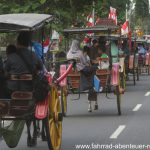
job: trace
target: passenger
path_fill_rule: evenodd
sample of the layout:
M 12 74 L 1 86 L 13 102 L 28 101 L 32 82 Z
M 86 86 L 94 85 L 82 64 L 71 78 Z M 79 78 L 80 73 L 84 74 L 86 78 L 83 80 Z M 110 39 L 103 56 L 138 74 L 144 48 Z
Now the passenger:
M 90 50 L 90 57 L 92 64 L 94 64 L 96 59 L 97 59 L 98 56 L 99 58 L 99 53 L 98 48 L 99 44 L 97 40 L 95 38 L 92 42 L 92 46 Z
M 30 71 L 22 58 L 23 57 L 30 65 L 33 71 L 33 72 L 37 72 L 37 71 L 42 69 L 42 64 L 41 62 L 35 54 L 35 53 L 29 50 L 28 47 L 30 46 L 31 40 L 30 32 L 20 32 L 19 36 L 17 38 L 17 52 L 7 56 L 9 57 L 7 58 L 4 70 L 6 75 L 18 74 L 16 75 L 27 74 L 25 73 L 31 74 L 31 71 Z M 7 90 L 8 97 L 14 91 L 18 90 L 27 91 L 32 90 L 32 86 L 31 82 L 23 81 L 19 81 L 19 83 L 18 85 L 18 81 L 7 80 Z
M 4 63 L 1 57 L 0 59 L 0 98 L 6 98 L 6 92 L 5 94 L 6 90 L 6 80 L 7 78 L 4 73 L 4 68 L 6 60 L 4 60 Z M 16 48 L 15 45 L 8 45 L 6 48 L 6 55 L 7 57 L 11 54 L 15 52 L 16 52 Z
M 143 45 L 142 44 L 138 46 L 139 52 L 138 50 L 139 55 L 140 55 L 144 58 L 146 51 Z
M 88 63 L 90 64 L 90 56 L 89 58 L 90 52 L 90 48 L 88 46 L 84 46 L 83 50 L 83 54 L 85 58 L 86 58 Z
M 87 46 L 85 46 L 83 52 L 80 50 L 80 45 L 79 41 L 75 40 L 73 40 L 72 43 L 71 47 L 67 55 L 67 59 L 76 59 L 77 61 L 77 62 L 76 66 L 78 71 L 82 71 L 86 68 L 90 66 L 91 66 L 90 63 L 90 59 L 88 55 L 89 49 Z
M 102 52 L 101 53 L 99 57 L 102 58 L 99 62 L 99 64 L 98 68 L 101 69 L 108 69 L 109 67 L 109 60 L 104 58 L 109 58 L 107 54 L 105 49 L 104 49 L 100 51 Z
M 83 51 L 83 57 L 82 61 L 83 60 L 82 62 L 85 66 L 81 71 L 84 75 L 89 76 L 92 72 L 93 74 L 94 69 L 91 65 L 90 58 L 88 54 L 89 54 L 90 48 L 88 46 L 84 46 Z
M 100 57 L 103 58 L 108 58 L 108 56 L 106 52 L 107 51 L 103 49 L 102 52 L 102 53 Z
M 17 51 L 17 49 L 15 45 L 10 45 L 12 44 L 8 45 L 6 49 L 6 53 L 7 57 L 11 54 L 18 52 Z

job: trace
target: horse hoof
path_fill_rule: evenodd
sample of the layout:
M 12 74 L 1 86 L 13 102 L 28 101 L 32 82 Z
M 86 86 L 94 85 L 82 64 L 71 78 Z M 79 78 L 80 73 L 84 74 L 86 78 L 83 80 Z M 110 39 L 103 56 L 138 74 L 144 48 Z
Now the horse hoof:
M 32 138 L 32 143 L 33 147 L 37 145 L 37 138 Z
M 92 112 L 92 109 L 90 108 L 89 107 L 88 112 Z
M 98 105 L 95 105 L 94 108 L 94 110 L 98 110 Z
M 27 142 L 27 146 L 29 147 L 33 147 L 37 145 L 37 140 L 38 139 L 34 138 L 29 139 L 28 137 Z
M 28 147 L 32 147 L 32 139 L 28 138 L 27 139 L 27 145 Z
M 42 141 L 47 141 L 47 137 L 45 135 L 43 136 L 42 137 Z
M 40 129 L 37 129 L 37 137 L 40 137 L 41 133 L 40 134 Z

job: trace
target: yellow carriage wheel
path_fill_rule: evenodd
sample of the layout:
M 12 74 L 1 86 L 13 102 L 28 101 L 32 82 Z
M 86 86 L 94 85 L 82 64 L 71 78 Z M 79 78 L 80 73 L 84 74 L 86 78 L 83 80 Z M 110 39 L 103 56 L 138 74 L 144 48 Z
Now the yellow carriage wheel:
M 63 116 L 66 116 L 67 110 L 67 87 L 65 86 L 61 88 L 61 100 L 62 112 Z
M 48 140 L 47 140 L 49 148 L 49 150 L 59 150 L 61 145 L 62 137 L 62 118 L 61 107 L 59 98 L 57 89 L 54 85 L 52 88 L 51 86 L 51 90 L 50 94 L 51 93 L 49 97 L 48 104 L 49 107 L 48 108 L 47 126 L 46 131 Z

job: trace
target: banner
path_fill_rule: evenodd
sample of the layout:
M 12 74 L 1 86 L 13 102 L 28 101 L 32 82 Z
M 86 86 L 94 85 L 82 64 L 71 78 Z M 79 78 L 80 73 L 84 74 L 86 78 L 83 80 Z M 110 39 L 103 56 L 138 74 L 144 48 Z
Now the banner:
M 121 34 L 124 35 L 129 33 L 129 21 L 127 21 L 122 25 L 121 30 Z
M 108 18 L 114 20 L 115 24 L 117 25 L 117 18 L 116 9 L 112 7 L 110 7 L 110 10 Z
M 94 26 L 94 22 L 92 14 L 89 14 L 87 17 L 87 22 L 86 26 L 89 27 L 90 27 Z

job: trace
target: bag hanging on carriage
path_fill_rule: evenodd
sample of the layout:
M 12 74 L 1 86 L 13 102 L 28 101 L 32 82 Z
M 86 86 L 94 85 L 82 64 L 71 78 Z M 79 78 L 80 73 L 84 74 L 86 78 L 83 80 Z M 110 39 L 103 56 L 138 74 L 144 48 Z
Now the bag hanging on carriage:
M 4 140 L 9 148 L 13 148 L 17 146 L 21 137 L 24 127 L 25 121 L 23 120 L 19 120 L 15 121 L 12 121 L 11 124 L 5 127 L 1 127 L 0 129 L 0 133 L 3 137 Z

